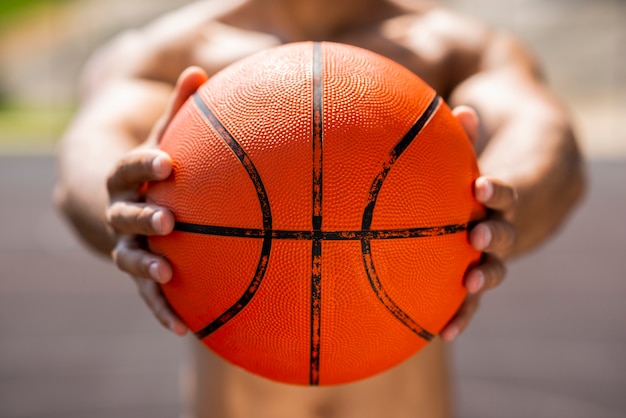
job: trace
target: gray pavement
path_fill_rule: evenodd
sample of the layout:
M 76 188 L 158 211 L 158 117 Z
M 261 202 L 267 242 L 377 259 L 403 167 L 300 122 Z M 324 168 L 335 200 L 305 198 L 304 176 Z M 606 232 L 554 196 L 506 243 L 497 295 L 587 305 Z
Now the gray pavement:
M 106 262 L 86 252 L 52 211 L 50 200 L 55 171 L 52 157 L 0 157 L 0 356 L 0 418 L 176 417 L 180 408 L 178 378 L 185 356 L 185 342 L 161 329 L 138 298 L 131 282 Z M 626 161 L 594 161 L 590 167 L 591 185 L 587 200 L 573 216 L 567 228 L 537 252 L 512 263 L 506 283 L 486 297 L 475 321 L 454 347 L 455 380 L 459 418 L 614 418 L 626 416 L 626 282 L 624 273 L 626 241 L 626 186 Z
M 183 342 L 161 329 L 138 298 L 133 284 L 108 263 L 86 252 L 54 213 L 50 203 L 51 189 L 55 175 L 53 158 L 48 157 L 0 158 L 0 333 L 0 418 L 139 417 L 176 417 L 179 409 L 178 382 L 179 365 L 183 356 Z

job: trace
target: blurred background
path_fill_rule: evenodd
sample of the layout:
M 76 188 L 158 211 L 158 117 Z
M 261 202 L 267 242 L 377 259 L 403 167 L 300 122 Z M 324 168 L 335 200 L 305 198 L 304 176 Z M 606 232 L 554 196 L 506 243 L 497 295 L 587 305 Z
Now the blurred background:
M 178 382 L 185 356 L 186 343 L 161 329 L 137 296 L 133 284 L 107 262 L 87 252 L 55 214 L 49 200 L 55 179 L 55 145 L 76 107 L 76 80 L 83 62 L 96 47 L 124 28 L 140 26 L 154 17 L 190 1 L 157 0 L 1 0 L 0 5 L 0 418 L 61 417 L 177 417 L 181 403 Z M 571 107 L 589 165 L 590 187 L 585 200 L 562 231 L 540 249 L 511 263 L 506 283 L 485 299 L 475 321 L 454 347 L 454 369 L 458 416 L 463 418 L 498 417 L 626 417 L 626 262 L 626 2 L 619 0 L 448 0 L 443 3 L 521 37 L 540 58 L 551 86 Z

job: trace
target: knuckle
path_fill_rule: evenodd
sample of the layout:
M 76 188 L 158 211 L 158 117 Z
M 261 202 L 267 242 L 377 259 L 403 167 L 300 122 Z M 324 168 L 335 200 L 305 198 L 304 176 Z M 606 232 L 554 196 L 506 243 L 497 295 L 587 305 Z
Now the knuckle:
M 133 186 L 138 182 L 150 179 L 153 156 L 144 152 L 134 151 L 119 160 L 110 174 L 107 179 L 107 187 L 110 193 Z
M 145 256 L 143 256 L 138 264 L 139 264 L 139 270 L 144 277 L 150 277 L 149 273 L 150 265 L 152 264 L 153 260 Z
M 118 268 L 123 269 L 126 261 L 128 248 L 124 241 L 118 241 L 118 242 L 111 252 L 111 258 Z
M 119 202 L 113 202 L 107 209 L 105 214 L 107 223 L 115 228 L 120 225 L 120 220 L 121 214 L 123 210 L 123 205 Z
M 515 230 L 512 225 L 508 222 L 504 221 L 491 221 L 489 226 L 493 234 L 494 239 L 493 242 L 494 246 L 502 247 L 507 248 L 511 247 L 514 243 L 516 235 Z
M 513 248 L 517 240 L 517 234 L 515 229 L 511 223 L 504 221 L 499 222 L 497 227 L 498 231 L 497 236 L 497 245 L 498 255 L 505 256 L 509 254 Z
M 494 260 L 485 268 L 486 284 L 485 288 L 490 289 L 495 287 L 499 285 L 503 280 L 505 276 L 506 272 L 504 266 L 501 262 Z
M 111 252 L 113 261 L 119 269 L 133 276 L 138 279 L 141 278 L 149 277 L 147 273 L 150 264 L 144 259 L 148 258 L 143 255 L 141 250 L 134 247 L 134 242 L 128 242 L 124 239 L 122 239 Z M 140 286 L 142 282 L 137 282 L 138 286 Z
M 495 276 L 493 266 L 489 264 L 487 264 L 481 267 L 483 268 L 481 269 L 485 279 L 484 285 L 482 290 L 486 290 L 490 289 L 494 286 L 495 280 Z
M 138 227 L 140 227 L 142 231 L 146 232 L 150 232 L 152 229 L 152 218 L 154 214 L 154 209 L 149 206 L 143 206 L 139 211 L 137 215 L 137 221 Z
M 115 191 L 119 189 L 123 189 L 129 186 L 137 170 L 137 161 L 131 153 L 118 161 L 109 177 L 109 181 L 108 183 L 111 190 Z
M 506 183 L 498 179 L 491 178 L 494 189 L 494 196 L 498 198 L 498 200 L 506 201 L 510 200 L 512 188 Z
M 118 165 L 116 172 L 116 177 L 118 178 L 118 182 L 125 186 L 129 185 L 131 183 L 132 175 L 136 169 L 136 164 L 126 161 L 123 163 Z
M 140 203 L 132 202 L 115 202 L 106 210 L 106 219 L 108 224 L 116 230 L 130 234 L 138 234 L 147 235 L 152 234 L 154 229 L 152 219 L 156 210 L 149 206 Z

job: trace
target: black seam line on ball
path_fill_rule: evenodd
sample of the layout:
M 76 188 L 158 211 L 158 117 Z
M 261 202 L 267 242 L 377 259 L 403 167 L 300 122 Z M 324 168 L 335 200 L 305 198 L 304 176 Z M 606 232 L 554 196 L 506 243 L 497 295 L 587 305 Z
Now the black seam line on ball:
M 324 241 L 376 240 L 400 239 L 409 238 L 421 238 L 453 234 L 470 230 L 482 219 L 464 223 L 430 227 L 421 227 L 401 229 L 371 230 L 319 231 L 297 230 L 276 230 L 266 231 L 262 229 L 215 226 L 181 222 L 176 222 L 174 230 L 181 232 L 216 236 L 246 238 L 265 238 L 268 234 L 272 239 L 285 240 L 311 240 L 315 238 Z
M 239 300 L 217 318 L 200 330 L 195 332 L 196 336 L 201 339 L 206 337 L 217 330 L 244 309 L 247 304 L 251 301 L 260 286 L 268 266 L 272 241 L 271 234 L 267 232 L 272 229 L 272 215 L 269 200 L 265 188 L 258 172 L 247 153 L 218 119 L 199 94 L 195 93 L 193 97 L 195 103 L 209 124 L 237 157 L 247 172 L 255 188 L 261 209 L 263 227 L 266 232 L 263 236 L 263 242 L 260 256 L 255 273 L 249 285 Z
M 417 323 L 395 303 L 387 293 L 382 285 L 375 268 L 371 252 L 371 241 L 367 239 L 361 240 L 362 253 L 366 272 L 371 286 L 379 300 L 387 310 L 411 331 L 424 340 L 431 341 L 435 336 Z
M 370 229 L 378 196 L 391 167 L 419 134 L 440 106 L 441 100 L 439 96 L 435 94 L 434 98 L 424 112 L 402 138 L 398 142 L 390 152 L 387 161 L 383 162 L 381 170 L 372 183 L 369 194 L 368 201 L 363 213 L 362 224 L 362 230 L 366 231 Z M 430 341 L 435 336 L 415 321 L 394 302 L 383 286 L 377 273 L 371 251 L 371 242 L 369 238 L 362 238 L 361 243 L 364 266 L 371 286 L 377 297 L 384 307 L 405 326 L 411 331 L 426 341 Z
M 369 230 L 371 226 L 374 208 L 375 207 L 378 195 L 387 176 L 392 166 L 400 156 L 419 134 L 438 108 L 442 99 L 436 94 L 428 107 L 407 132 L 396 144 L 390 152 L 387 159 L 382 165 L 380 172 L 377 175 L 371 185 L 368 197 L 368 202 L 363 213 L 362 224 L 362 230 Z
M 216 132 L 227 145 L 239 160 L 247 172 L 254 186 L 261 207 L 263 227 L 266 230 L 271 230 L 272 226 L 272 215 L 269 200 L 263 183 L 258 172 L 251 159 L 242 147 L 230 133 L 204 101 L 198 93 L 194 93 L 194 100 L 199 109 L 207 121 Z
M 322 218 L 322 191 L 323 145 L 323 73 L 321 44 L 316 41 L 313 45 L 312 70 L 312 167 L 312 226 L 313 232 L 311 250 L 311 284 L 310 307 L 310 350 L 309 385 L 319 385 L 321 326 L 322 244 L 321 238 Z

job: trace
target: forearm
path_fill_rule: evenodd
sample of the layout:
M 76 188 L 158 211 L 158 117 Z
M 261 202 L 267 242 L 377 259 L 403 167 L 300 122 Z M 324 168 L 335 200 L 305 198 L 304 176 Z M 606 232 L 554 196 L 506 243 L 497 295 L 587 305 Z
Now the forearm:
M 107 226 L 105 213 L 109 198 L 106 188 L 106 180 L 116 161 L 132 148 L 130 138 L 123 139 L 121 133 L 114 130 L 101 130 L 95 134 L 77 125 L 65 134 L 61 148 L 59 176 L 55 192 L 56 203 L 59 208 L 75 228 L 79 235 L 95 250 L 108 255 L 114 246 L 115 239 L 114 232 Z M 82 140 L 86 136 L 90 137 L 89 142 Z
M 151 128 L 163 110 L 171 88 L 157 83 L 121 80 L 111 83 L 85 102 L 61 141 L 59 175 L 55 193 L 56 204 L 76 229 L 80 236 L 94 249 L 104 254 L 109 254 L 115 243 L 115 235 L 106 222 L 106 209 L 109 203 L 109 198 L 106 186 L 107 178 L 120 158 L 139 145 L 146 139 Z
M 561 109 L 551 109 L 536 113 L 530 112 L 521 114 L 508 121 L 497 131 L 479 159 L 479 164 L 484 174 L 500 178 L 513 186 L 518 193 L 518 202 L 513 222 L 517 235 L 517 239 L 510 255 L 515 255 L 532 248 L 540 243 L 554 232 L 580 197 L 583 189 L 583 171 L 582 160 L 573 133 L 566 116 Z
M 484 147 L 479 157 L 479 164 L 483 174 L 500 178 L 514 187 L 518 194 L 518 204 L 514 215 L 511 220 L 517 232 L 517 239 L 511 254 L 515 255 L 534 247 L 550 235 L 560 224 L 582 193 L 584 176 L 581 157 L 567 112 L 551 95 L 539 80 L 520 73 L 504 71 L 498 74 L 479 75 L 468 82 L 452 96 L 452 101 L 473 106 L 478 112 L 483 123 Z

